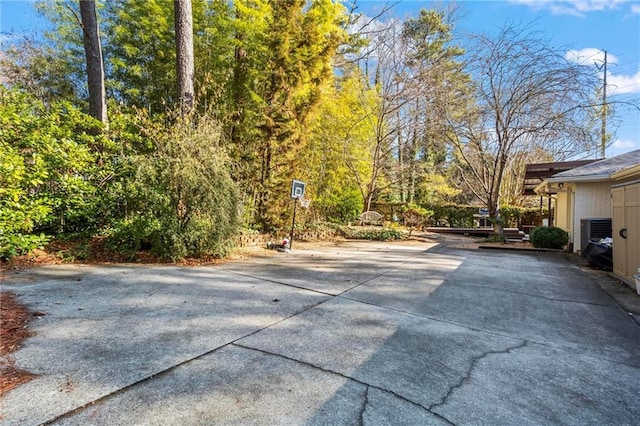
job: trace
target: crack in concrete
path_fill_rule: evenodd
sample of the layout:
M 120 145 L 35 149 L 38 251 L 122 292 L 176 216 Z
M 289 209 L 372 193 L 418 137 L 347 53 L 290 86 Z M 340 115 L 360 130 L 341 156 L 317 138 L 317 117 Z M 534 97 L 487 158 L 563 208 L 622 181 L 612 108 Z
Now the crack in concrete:
M 435 409 L 447 403 L 447 401 L 453 394 L 456 390 L 462 388 L 470 379 L 478 363 L 483 359 L 492 355 L 507 354 L 517 349 L 523 348 L 529 344 L 526 340 L 519 344 L 500 351 L 487 351 L 478 356 L 473 358 L 469 367 L 464 375 L 457 383 L 450 387 L 442 399 L 438 402 L 432 404 L 427 408 L 431 412 Z
M 333 299 L 329 298 L 294 313 L 273 323 L 237 338 L 227 343 L 217 347 L 170 366 L 164 369 L 146 376 L 134 382 L 113 391 L 59 415 L 40 424 L 42 426 L 46 426 L 51 425 L 59 421 L 70 417 L 89 407 L 103 402 L 113 397 L 120 395 L 129 390 L 137 386 L 168 374 L 182 366 L 186 365 L 194 361 L 212 354 L 228 346 L 233 345 L 238 346 L 235 342 L 258 333 L 276 325 L 293 317 L 303 313 Z
M 369 403 L 368 399 L 369 389 L 374 388 L 424 410 L 449 424 L 455 424 L 443 416 L 431 410 L 445 404 L 455 391 L 463 386 L 469 379 L 478 362 L 482 359 L 494 354 L 508 353 L 532 343 L 557 349 L 562 349 L 548 344 L 525 340 L 520 344 L 502 351 L 488 351 L 473 359 L 469 369 L 464 377 L 455 385 L 451 387 L 441 401 L 426 407 L 393 391 L 369 384 L 335 371 L 330 370 L 299 360 L 282 355 L 242 345 L 237 342 L 290 319 L 336 298 L 341 298 L 409 315 L 460 326 L 468 329 L 504 337 L 521 340 L 512 336 L 477 328 L 447 320 L 417 314 L 374 304 L 345 296 L 344 294 L 358 287 L 401 267 L 411 260 L 407 260 L 349 288 L 337 294 L 333 294 L 292 284 L 246 274 L 236 271 L 221 268 L 224 272 L 244 276 L 261 281 L 269 282 L 319 294 L 330 297 L 307 307 L 284 318 L 220 346 L 197 355 L 154 373 L 75 408 L 40 424 L 49 425 L 78 413 L 90 406 L 94 406 L 123 393 L 139 385 L 170 373 L 180 367 L 230 346 L 261 352 L 268 355 L 279 357 L 316 369 L 345 378 L 366 387 L 365 398 L 360 414 L 360 425 L 364 422 L 363 416 Z M 412 258 L 425 254 L 430 254 L 448 251 L 448 247 L 439 244 L 426 250 L 416 253 Z M 597 305 L 608 307 L 612 305 Z M 572 302 L 567 300 L 557 300 L 561 301 Z M 589 356 L 597 359 L 601 358 Z M 631 319 L 638 322 L 635 318 Z
M 234 342 L 230 344 L 236 347 L 258 352 L 290 361 L 327 373 L 332 374 L 359 384 L 368 388 L 372 388 L 393 396 L 410 404 L 426 411 L 449 424 L 453 425 L 455 424 L 442 415 L 432 411 L 427 407 L 391 390 L 382 388 L 373 384 L 367 383 L 355 378 L 336 371 L 321 367 L 311 363 L 284 355 L 253 347 L 252 347 Z
M 411 262 L 409 260 L 418 257 L 429 252 L 430 248 L 419 252 L 412 256 L 407 260 L 398 264 L 397 266 L 387 269 L 383 271 L 379 274 L 369 278 L 337 294 L 336 297 L 340 297 L 346 293 L 373 280 L 377 279 L 390 272 L 398 269 L 402 266 Z
M 550 297 L 538 294 L 534 294 L 526 292 L 510 289 L 498 287 L 486 286 L 481 286 L 473 284 L 463 283 L 458 284 L 462 287 L 469 287 L 485 289 L 523 295 L 542 299 L 550 301 L 571 303 L 594 306 L 598 306 L 611 308 L 615 308 L 619 307 L 615 304 L 609 304 L 593 302 L 581 301 L 575 300 Z
M 336 294 L 310 288 L 267 278 L 255 276 L 253 275 L 230 269 L 221 268 L 221 270 L 228 273 L 246 277 L 258 280 L 291 287 L 333 297 L 339 297 L 348 292 L 360 286 L 365 284 L 401 267 L 402 266 L 410 262 L 413 258 L 418 257 L 430 251 L 430 249 L 426 249 L 415 253 L 414 255 L 410 256 L 408 260 L 400 263 L 396 266 L 384 270 L 378 274 L 360 282 Z M 346 258 L 349 259 L 357 259 L 357 256 Z
M 365 421 L 364 420 L 364 415 L 366 411 L 369 402 L 368 399 L 370 386 L 366 386 L 364 398 L 362 406 L 359 415 L 359 424 L 360 426 L 364 426 Z
M 253 279 L 260 281 L 268 282 L 280 285 L 282 285 L 294 288 L 324 295 L 334 297 L 336 297 L 336 294 L 325 292 L 318 290 L 289 283 L 284 282 L 262 277 L 259 277 L 237 271 L 224 269 L 224 271 L 228 273 L 245 277 Z
M 419 318 L 427 319 L 433 321 L 453 325 L 464 328 L 468 330 L 484 333 L 495 336 L 516 340 L 525 341 L 529 344 L 533 344 L 564 352 L 571 354 L 575 354 L 596 360 L 625 365 L 630 367 L 637 368 L 636 364 L 617 359 L 613 359 L 605 356 L 598 356 L 586 353 L 582 350 L 576 349 L 570 349 L 566 347 L 549 342 L 527 339 L 520 336 L 516 336 L 505 332 L 501 332 L 473 326 L 466 324 L 442 318 L 417 313 L 391 307 L 376 304 L 371 302 L 360 300 L 356 298 L 345 296 L 340 296 L 340 298 L 375 307 L 383 310 L 387 310 Z M 640 326 L 640 319 L 632 318 L 632 321 L 637 322 Z

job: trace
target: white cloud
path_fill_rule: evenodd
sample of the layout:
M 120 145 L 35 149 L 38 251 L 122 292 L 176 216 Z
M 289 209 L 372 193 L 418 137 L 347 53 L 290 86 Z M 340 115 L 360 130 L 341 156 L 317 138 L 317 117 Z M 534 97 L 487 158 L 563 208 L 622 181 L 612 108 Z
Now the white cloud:
M 633 75 L 617 75 L 609 73 L 607 75 L 607 87 L 611 94 L 621 94 L 640 93 L 640 70 Z
M 586 48 L 579 50 L 569 50 L 565 55 L 566 59 L 577 63 L 583 65 L 593 65 L 597 64 L 600 65 L 604 63 L 604 51 L 596 48 Z M 607 60 L 608 64 L 614 64 L 618 63 L 618 58 L 610 53 L 607 53 Z
M 607 71 L 607 89 L 611 95 L 618 94 L 640 93 L 640 70 L 634 74 L 628 75 L 615 74 L 615 67 L 609 67 Z M 604 62 L 604 51 L 596 48 L 586 48 L 579 50 L 570 50 L 566 52 L 565 59 L 582 65 L 598 67 L 602 74 L 604 70 L 602 66 Z M 607 59 L 608 66 L 618 64 L 618 58 L 614 55 L 608 52 Z
M 588 12 L 609 10 L 618 9 L 621 5 L 635 2 L 635 0 L 509 0 L 510 3 L 526 5 L 536 10 L 544 9 L 548 9 L 554 14 L 566 14 L 583 17 Z M 631 11 L 634 13 L 640 13 L 640 7 L 636 4 L 631 4 Z
M 637 147 L 635 141 L 618 139 L 613 142 L 612 147 L 618 149 L 628 149 Z

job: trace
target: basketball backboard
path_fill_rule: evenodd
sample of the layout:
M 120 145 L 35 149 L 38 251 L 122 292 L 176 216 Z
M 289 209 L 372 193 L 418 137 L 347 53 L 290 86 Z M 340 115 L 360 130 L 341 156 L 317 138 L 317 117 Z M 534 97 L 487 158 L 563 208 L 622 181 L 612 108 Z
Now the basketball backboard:
M 294 180 L 292 181 L 291 190 L 291 198 L 294 199 L 301 198 L 304 196 L 306 184 L 303 182 L 298 180 Z

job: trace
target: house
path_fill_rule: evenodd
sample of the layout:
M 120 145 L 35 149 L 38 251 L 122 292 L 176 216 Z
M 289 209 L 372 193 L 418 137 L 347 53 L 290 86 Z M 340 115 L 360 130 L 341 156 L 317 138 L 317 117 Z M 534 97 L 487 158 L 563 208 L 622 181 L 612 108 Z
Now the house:
M 585 219 L 611 219 L 611 232 L 613 239 L 614 272 L 622 279 L 630 283 L 640 264 L 640 164 L 640 149 L 613 157 L 597 161 L 552 175 L 536 186 L 534 193 L 555 198 L 554 224 L 569 233 L 569 244 L 573 251 L 578 252 L 584 249 L 588 241 L 589 232 L 585 232 L 585 226 L 589 226 Z
M 558 162 L 526 164 L 525 175 L 523 185 L 523 195 L 531 196 L 536 195 L 535 188 L 549 178 L 556 174 L 576 168 L 593 162 L 598 160 L 583 160 Z M 552 199 L 548 196 L 548 211 L 549 215 L 545 226 L 551 226 L 556 224 L 552 215 L 553 210 L 551 203 Z M 543 197 L 541 194 L 540 200 L 541 212 L 543 204 Z M 528 227 L 533 229 L 533 226 Z

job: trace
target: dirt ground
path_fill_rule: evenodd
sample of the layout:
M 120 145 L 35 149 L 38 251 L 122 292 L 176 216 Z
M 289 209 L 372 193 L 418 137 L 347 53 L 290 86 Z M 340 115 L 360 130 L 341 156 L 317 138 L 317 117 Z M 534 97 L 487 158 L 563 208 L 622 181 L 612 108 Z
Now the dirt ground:
M 28 328 L 28 323 L 33 316 L 42 315 L 38 312 L 29 312 L 25 306 L 18 302 L 16 297 L 13 293 L 7 292 L 5 293 L 0 293 L 0 320 L 1 324 L 0 331 L 0 369 L 0 397 L 6 392 L 32 379 L 35 375 L 26 371 L 17 368 L 10 354 L 16 351 L 20 346 L 23 340 L 32 335 Z
M 40 312 L 30 312 L 24 305 L 20 304 L 15 295 L 9 292 L 0 294 L 0 360 L 0 397 L 6 392 L 32 379 L 35 375 L 15 367 L 13 359 L 10 354 L 19 348 L 23 340 L 32 335 L 27 326 L 32 317 L 46 315 Z M 80 260 L 65 255 L 65 250 L 69 250 L 68 246 L 54 244 L 46 250 L 35 250 L 30 254 L 16 257 L 7 262 L 0 262 L 0 274 L 45 265 L 67 263 L 117 263 L 125 260 L 99 249 L 99 245 L 91 249 L 87 258 Z M 410 237 L 398 243 L 405 244 L 419 244 L 437 242 L 445 244 L 449 247 L 461 249 L 478 249 L 480 245 L 512 249 L 523 249 L 530 248 L 529 243 L 484 243 L 477 238 L 455 235 L 428 233 L 415 233 Z M 224 259 L 206 258 L 182 260 L 179 264 L 198 266 L 221 263 L 226 261 L 258 256 L 271 256 L 278 252 L 262 247 L 245 247 L 237 249 Z M 339 243 L 339 239 L 328 241 L 294 241 L 294 249 L 309 249 L 314 247 Z M 132 262 L 152 264 L 161 262 L 145 252 L 140 252 Z

